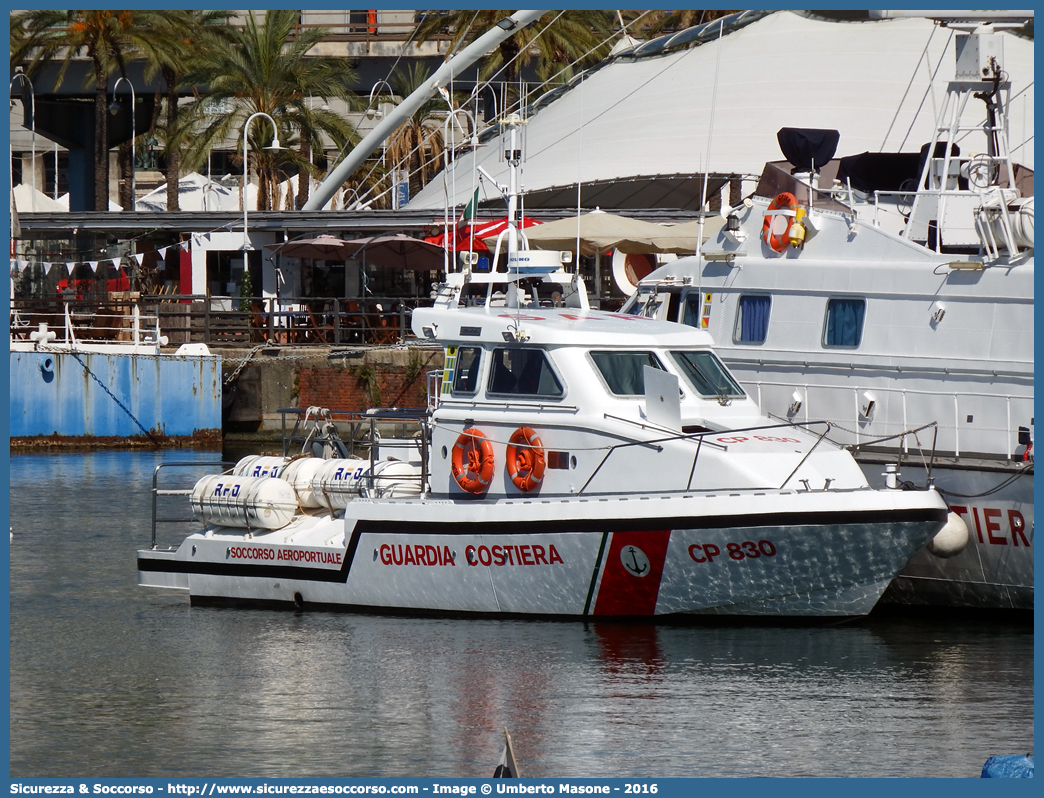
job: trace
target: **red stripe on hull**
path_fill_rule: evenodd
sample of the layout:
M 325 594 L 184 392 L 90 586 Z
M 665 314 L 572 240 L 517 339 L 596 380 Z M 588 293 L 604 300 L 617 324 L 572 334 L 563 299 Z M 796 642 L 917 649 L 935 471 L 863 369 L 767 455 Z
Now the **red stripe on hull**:
M 629 615 L 654 615 L 670 534 L 669 530 L 657 531 L 615 532 L 612 537 L 594 609 L 594 615 L 620 616 Z

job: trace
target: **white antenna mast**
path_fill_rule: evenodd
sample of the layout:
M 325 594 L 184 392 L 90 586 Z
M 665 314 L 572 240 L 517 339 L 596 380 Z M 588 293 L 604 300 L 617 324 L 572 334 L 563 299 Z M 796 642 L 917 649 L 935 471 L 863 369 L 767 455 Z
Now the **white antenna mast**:
M 701 204 L 698 219 L 698 226 L 696 254 L 697 258 L 697 287 L 699 292 L 701 305 L 703 300 L 702 293 L 702 251 L 705 210 L 708 204 L 707 200 L 711 147 L 712 142 L 721 50 L 721 40 L 723 36 L 724 18 L 719 21 L 719 33 L 714 81 L 712 92 L 711 107 L 709 118 L 707 146 L 707 162 L 703 167 L 703 186 L 701 194 Z

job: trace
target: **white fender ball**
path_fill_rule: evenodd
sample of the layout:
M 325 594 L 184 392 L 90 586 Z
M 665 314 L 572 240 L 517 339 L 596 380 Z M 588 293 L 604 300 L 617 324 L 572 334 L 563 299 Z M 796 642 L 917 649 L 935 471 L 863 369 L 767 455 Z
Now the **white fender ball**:
M 966 524 L 959 515 L 950 511 L 945 526 L 927 543 L 927 550 L 939 558 L 948 558 L 956 555 L 965 549 L 969 541 L 969 532 Z

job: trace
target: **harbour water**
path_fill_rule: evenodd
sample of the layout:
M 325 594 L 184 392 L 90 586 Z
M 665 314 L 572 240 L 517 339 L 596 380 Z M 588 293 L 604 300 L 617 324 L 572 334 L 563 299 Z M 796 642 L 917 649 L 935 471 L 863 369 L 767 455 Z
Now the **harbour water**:
M 11 455 L 10 673 L 11 677 L 10 765 L 12 777 L 489 777 L 500 755 L 503 726 L 510 730 L 522 775 L 536 777 L 751 777 L 814 776 L 977 777 L 988 756 L 1033 751 L 1033 627 L 1027 623 L 954 617 L 912 618 L 878 617 L 832 625 L 757 624 L 669 625 L 463 620 L 193 608 L 181 594 L 137 588 L 134 551 L 149 544 L 151 477 L 160 461 L 216 461 L 218 453 L 179 451 Z M 176 543 L 181 536 L 161 530 L 161 543 Z

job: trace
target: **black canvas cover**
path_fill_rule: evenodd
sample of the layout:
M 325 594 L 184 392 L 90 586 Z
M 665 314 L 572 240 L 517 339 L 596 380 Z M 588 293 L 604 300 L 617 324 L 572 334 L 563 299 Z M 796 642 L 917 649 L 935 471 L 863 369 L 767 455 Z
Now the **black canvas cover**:
M 784 157 L 799 171 L 808 172 L 817 171 L 832 159 L 836 151 L 840 133 L 836 130 L 795 128 L 783 127 L 777 133 L 777 140 Z
M 913 190 L 920 173 L 921 157 L 918 153 L 877 153 L 865 152 L 841 158 L 837 178 L 843 185 L 851 184 L 852 188 L 860 192 Z

